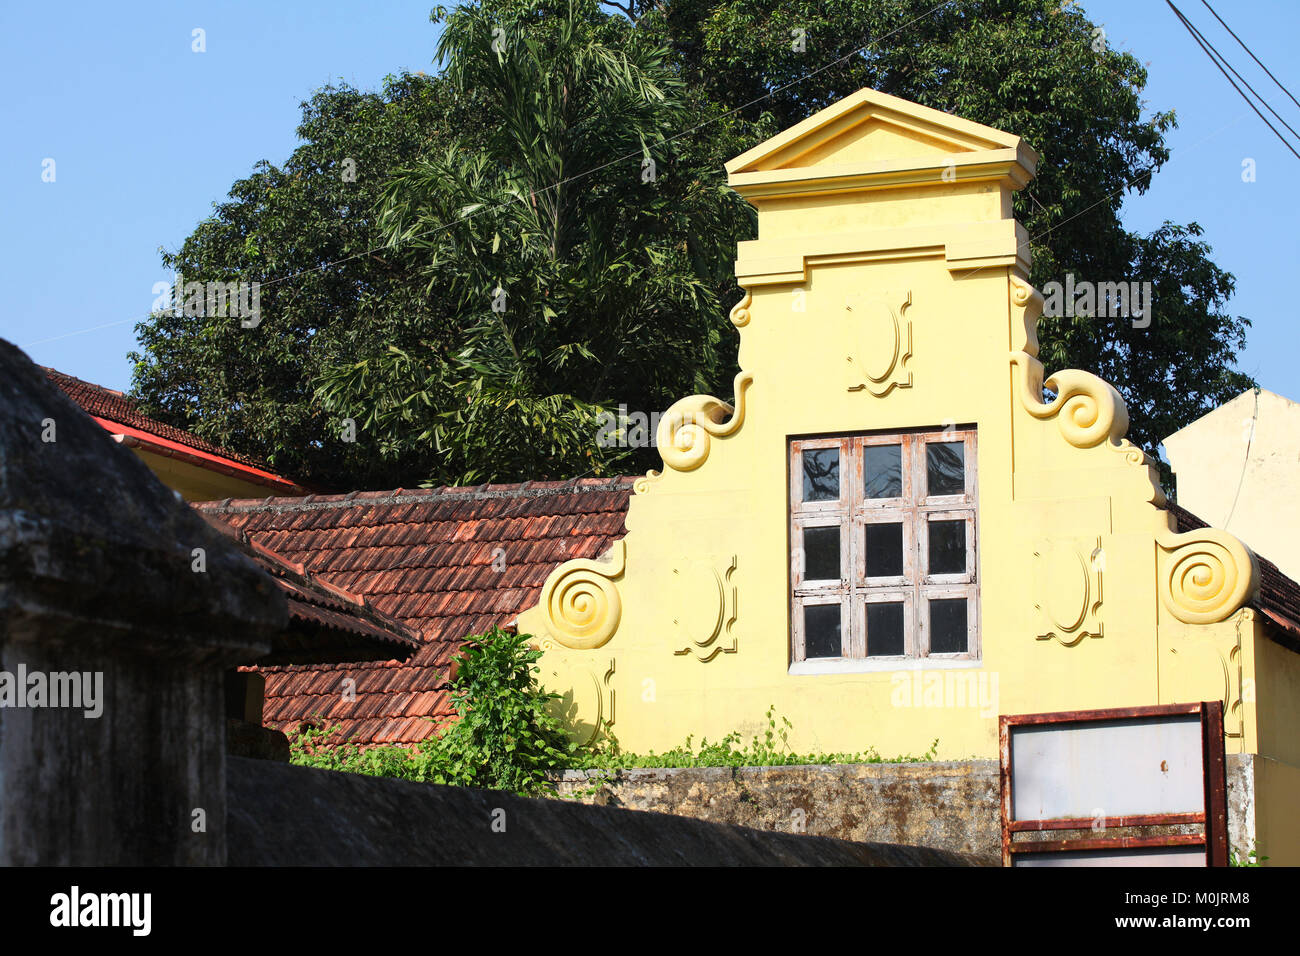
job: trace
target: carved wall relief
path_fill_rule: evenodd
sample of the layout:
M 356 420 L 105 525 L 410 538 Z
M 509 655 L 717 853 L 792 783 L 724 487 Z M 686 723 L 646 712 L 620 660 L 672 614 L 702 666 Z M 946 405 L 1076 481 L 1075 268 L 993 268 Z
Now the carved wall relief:
M 1163 699 L 1170 702 L 1183 702 L 1218 699 L 1224 702 L 1225 737 L 1239 738 L 1244 736 L 1242 641 L 1241 632 L 1243 625 L 1249 627 L 1254 612 L 1248 608 L 1239 612 L 1237 626 L 1227 633 L 1197 631 L 1174 635 L 1166 640 L 1168 655 L 1163 657 L 1160 678 Z
M 1035 585 L 1036 639 L 1041 640 L 1055 639 L 1067 647 L 1073 647 L 1085 638 L 1099 638 L 1103 636 L 1103 626 L 1099 614 L 1102 604 L 1102 584 L 1105 560 L 1100 537 L 1085 539 L 1044 539 L 1037 544 L 1033 552 Z
M 615 659 L 611 657 L 603 671 L 599 663 L 587 664 L 584 658 L 546 653 L 542 659 L 542 686 L 561 695 L 559 699 L 552 702 L 548 709 L 569 729 L 572 739 L 581 746 L 589 745 L 615 724 L 615 690 L 612 684 L 616 668 Z M 542 641 L 541 648 L 545 653 L 554 650 L 553 641 Z
M 856 297 L 845 305 L 851 320 L 848 324 L 847 358 L 849 391 L 865 390 L 879 398 L 896 388 L 912 387 L 912 372 L 905 367 L 912 356 L 912 324 L 906 313 L 913 299 L 909 292 L 893 295 Z
M 672 578 L 667 592 L 671 597 L 672 626 L 676 634 L 674 655 L 692 654 L 702 662 L 709 662 L 720 653 L 735 653 L 739 646 L 733 630 L 737 617 L 737 589 L 732 581 L 737 565 L 737 557 L 732 555 L 724 560 L 684 560 L 671 570 Z

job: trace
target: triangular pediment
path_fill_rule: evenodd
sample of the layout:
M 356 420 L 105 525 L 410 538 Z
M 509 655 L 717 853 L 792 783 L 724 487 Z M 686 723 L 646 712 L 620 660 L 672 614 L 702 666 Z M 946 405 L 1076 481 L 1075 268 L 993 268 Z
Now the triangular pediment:
M 725 167 L 734 180 L 751 181 L 765 173 L 778 173 L 787 181 L 794 170 L 817 171 L 941 166 L 953 161 L 970 162 L 1011 156 L 1019 158 L 1031 171 L 1037 157 L 1017 136 L 865 88 L 733 159 Z

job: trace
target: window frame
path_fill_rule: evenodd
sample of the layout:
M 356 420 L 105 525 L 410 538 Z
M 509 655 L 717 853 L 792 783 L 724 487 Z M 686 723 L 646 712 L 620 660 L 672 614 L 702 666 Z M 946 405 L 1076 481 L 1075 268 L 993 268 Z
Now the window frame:
M 788 528 L 790 558 L 789 603 L 791 671 L 897 669 L 900 665 L 977 666 L 981 663 L 977 437 L 975 425 L 954 427 L 787 438 L 789 479 Z M 836 526 L 840 528 L 841 580 L 805 580 L 798 561 L 804 528 Z M 930 600 L 967 599 L 967 648 L 965 652 L 931 653 Z M 838 597 L 841 605 L 841 657 L 807 658 L 803 606 L 833 604 Z M 903 575 L 867 578 L 865 564 L 867 524 L 902 524 Z M 839 499 L 828 502 L 803 502 L 803 451 L 839 447 Z M 967 564 L 962 573 L 931 574 L 929 568 L 929 538 L 931 521 L 964 521 Z M 904 654 L 868 656 L 867 605 L 875 603 L 902 603 Z M 962 494 L 929 496 L 928 451 L 931 444 L 958 442 L 963 446 L 964 490 Z M 900 497 L 875 499 L 866 497 L 865 448 L 897 444 L 900 449 Z

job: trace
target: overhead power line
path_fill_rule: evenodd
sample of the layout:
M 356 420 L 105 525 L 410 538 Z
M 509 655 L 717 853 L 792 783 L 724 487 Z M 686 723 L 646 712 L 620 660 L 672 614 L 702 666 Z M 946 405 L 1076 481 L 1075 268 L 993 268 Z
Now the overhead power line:
M 1246 93 L 1241 90 L 1227 70 L 1237 75 L 1252 93 L 1294 134 L 1300 137 L 1272 108 L 1231 66 L 1213 46 L 1182 13 L 1171 0 L 1165 1 L 1189 33 L 1241 97 L 1296 158 L 1300 160 L 1300 153 L 1291 144 L 1264 115 Z M 1228 69 L 1223 69 L 1226 64 Z
M 869 50 L 882 41 L 929 17 L 953 1 L 944 0 L 923 13 L 796 78 L 726 112 L 659 140 L 652 145 L 661 146 L 735 115 L 763 101 L 792 88 Z M 335 260 L 324 262 L 310 268 L 261 282 L 263 288 L 326 269 L 391 248 L 386 244 Z M 535 192 L 543 194 L 588 177 L 610 166 L 642 156 L 642 151 L 638 149 L 594 167 L 565 178 Z M 408 237 L 407 242 L 437 234 L 463 222 L 489 209 L 498 208 L 504 204 L 484 204 L 466 215 Z M 151 314 L 64 333 L 27 343 L 25 348 L 105 328 L 147 320 Z
M 1300 102 L 1296 98 L 1255 55 L 1229 26 L 1206 1 L 1202 0 L 1203 5 L 1209 10 L 1225 29 L 1264 71 L 1274 82 L 1291 100 L 1299 108 Z

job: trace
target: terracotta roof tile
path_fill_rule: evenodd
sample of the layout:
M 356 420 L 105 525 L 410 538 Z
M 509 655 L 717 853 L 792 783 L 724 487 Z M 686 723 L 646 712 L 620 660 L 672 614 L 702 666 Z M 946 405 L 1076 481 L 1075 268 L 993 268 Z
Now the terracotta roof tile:
M 186 448 L 246 469 L 252 469 L 261 475 L 243 474 L 247 479 L 270 478 L 269 484 L 289 490 L 296 490 L 295 482 L 275 473 L 265 462 L 224 449 L 187 431 L 146 416 L 139 411 L 137 401 L 129 395 L 88 382 L 44 366 L 46 375 L 89 415 L 105 422 L 114 423 Z
M 247 532 L 248 539 L 273 551 L 331 585 L 367 599 L 372 610 L 394 618 L 422 636 L 424 643 L 408 661 L 266 667 L 266 723 L 279 729 L 293 729 L 316 715 L 340 729 L 335 742 L 414 744 L 426 738 L 455 713 L 446 688 L 446 667 L 467 636 L 507 624 L 537 601 L 543 581 L 557 565 L 572 558 L 596 558 L 625 533 L 624 519 L 634 479 L 622 477 L 455 488 L 360 492 L 354 494 L 200 502 L 194 506 L 207 517 Z M 355 700 L 344 700 L 344 677 L 354 680 Z

